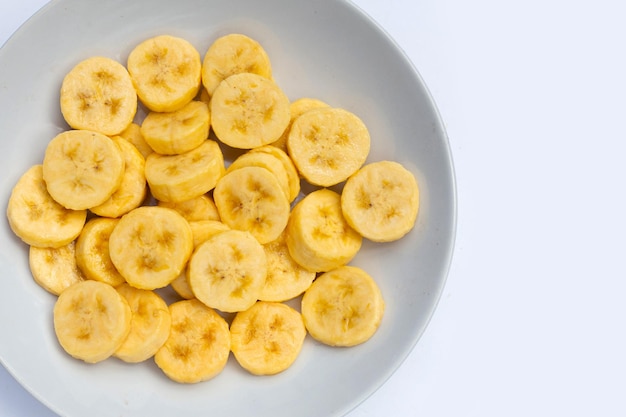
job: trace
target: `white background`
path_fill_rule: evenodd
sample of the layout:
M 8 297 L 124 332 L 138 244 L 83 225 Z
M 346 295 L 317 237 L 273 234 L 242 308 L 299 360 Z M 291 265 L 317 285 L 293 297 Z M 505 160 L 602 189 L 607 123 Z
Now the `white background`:
M 437 103 L 448 132 L 456 170 L 458 193 L 458 229 L 456 249 L 446 287 L 429 327 L 410 356 L 388 382 L 348 417 L 395 416 L 483 416 L 626 416 L 626 22 L 626 4 L 620 0 L 471 0 L 354 0 L 396 39 L 417 67 Z M 53 416 L 0 368 L 0 417 Z M 47 0 L 0 0 L 0 45 Z

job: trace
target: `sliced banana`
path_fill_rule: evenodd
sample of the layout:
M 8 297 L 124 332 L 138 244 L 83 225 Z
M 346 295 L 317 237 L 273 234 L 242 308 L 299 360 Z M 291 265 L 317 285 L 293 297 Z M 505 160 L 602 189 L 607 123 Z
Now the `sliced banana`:
M 129 73 L 123 65 L 112 59 L 104 57 L 91 57 L 77 64 L 64 78 L 60 92 L 60 105 L 63 116 L 66 121 L 72 128 L 96 131 L 105 135 L 117 135 L 128 127 L 132 122 L 137 110 L 137 95 Z
M 385 307 L 383 298 L 379 288 L 374 279 L 362 269 L 352 266 L 344 266 L 320 275 L 305 293 L 302 299 L 301 310 L 307 330 L 313 338 L 325 344 L 333 346 L 353 346 L 369 340 L 376 332 L 381 322 Z
M 306 330 L 301 314 L 285 304 L 259 301 L 247 310 L 237 313 L 230 326 L 231 340 L 231 349 L 238 363 L 249 372 L 256 375 L 273 375 L 288 369 L 295 361 L 299 355 L 306 335 Z
M 90 279 L 106 283 L 113 286 L 117 286 L 126 282 L 125 278 L 120 274 L 112 262 L 110 256 L 109 244 L 110 236 L 112 232 L 118 223 L 119 219 L 101 218 L 96 217 L 88 221 L 76 242 L 76 261 L 78 266 L 85 276 Z
M 320 189 L 309 194 L 297 203 L 292 211 L 287 228 L 287 244 L 290 254 L 297 263 L 308 270 L 318 272 L 328 271 L 348 263 L 359 252 L 362 242 L 362 236 L 349 226 L 342 214 L 341 205 L 341 198 L 339 194 L 329 189 Z
M 180 109 L 194 98 L 198 92 L 201 84 L 201 71 L 202 63 L 199 53 L 191 43 L 184 39 L 168 35 L 161 35 L 146 40 L 137 45 L 130 53 L 127 62 L 127 67 L 141 101 L 149 110 L 160 112 L 171 112 Z
M 141 126 L 136 123 L 131 123 L 131 125 L 117 136 L 121 137 L 129 142 L 135 146 L 145 159 L 149 155 L 154 152 L 152 148 L 148 144 L 143 137 L 141 130 Z
M 301 175 L 312 184 L 324 187 L 328 187 L 338 184 L 346 179 L 360 168 L 365 162 L 370 150 L 370 136 L 367 128 L 360 118 L 348 111 L 340 108 L 320 108 L 306 112 L 295 120 L 291 127 L 287 143 L 288 152 Z
M 58 202 L 65 207 L 76 210 L 88 209 L 104 203 L 119 187 L 123 179 L 125 167 L 124 157 L 119 147 L 108 137 L 96 132 L 84 130 L 72 130 L 63 132 L 56 136 L 48 143 L 43 161 L 43 177 L 50 195 Z
M 288 199 L 291 203 L 297 198 L 301 190 L 300 177 L 296 168 L 288 154 L 284 151 L 272 145 L 268 145 L 256 148 L 249 151 L 251 153 L 264 153 L 269 154 L 280 160 L 284 168 L 287 175 L 287 179 L 289 194 Z
M 25 172 L 13 188 L 7 207 L 7 218 L 12 231 L 27 244 L 38 247 L 50 247 L 57 248 L 65 246 L 77 238 L 86 222 L 87 210 L 70 210 L 57 203 L 48 192 L 46 185 L 43 179 L 43 172 L 42 165 L 34 165 Z
M 281 160 L 271 153 L 261 152 L 246 152 L 235 159 L 230 165 L 226 171 L 228 173 L 237 169 L 244 167 L 254 166 L 264 168 L 271 172 L 278 181 L 280 187 L 283 191 L 288 201 L 292 201 L 288 175 L 285 167 Z
M 415 224 L 419 209 L 419 190 L 417 182 L 413 174 L 400 164 L 393 161 L 380 161 L 366 165 L 347 180 L 342 192 L 341 200 L 343 214 L 347 221 L 356 231 L 369 240 L 380 242 L 387 242 L 399 239 L 409 232 Z
M 220 141 L 231 147 L 241 149 L 249 149 L 269 144 L 279 139 L 290 121 L 289 99 L 274 81 L 252 73 L 242 73 L 233 75 L 224 80 L 215 90 L 211 100 L 211 123 L 213 130 Z
M 77 265 L 75 254 L 75 241 L 58 248 L 41 248 L 30 246 L 29 251 L 29 265 L 31 273 L 35 281 L 43 288 L 49 292 L 57 296 L 72 284 L 83 281 L 85 278 Z
M 271 144 L 272 145 L 286 152 L 287 152 L 287 142 L 290 130 L 293 123 L 297 118 L 308 111 L 313 109 L 331 107 L 326 103 L 316 98 L 303 97 L 290 103 L 290 121 L 287 127 L 279 139 Z
M 217 312 L 196 300 L 184 300 L 170 304 L 171 328 L 170 335 L 163 346 L 158 350 L 154 357 L 155 363 L 170 379 L 182 383 L 195 383 L 211 379 L 219 374 L 225 368 L 230 352 L 231 341 L 228 323 Z
M 69 287 L 60 294 L 54 306 L 53 313 L 54 329 L 58 340 L 63 349 L 71 356 L 89 363 L 95 363 L 107 359 L 119 348 L 130 332 L 132 313 L 128 303 L 111 285 L 91 280 L 85 280 Z
M 218 211 L 212 197 L 208 194 L 204 194 L 197 197 L 187 200 L 179 202 L 170 202 L 158 201 L 157 205 L 174 209 L 180 213 L 188 222 L 207 220 L 214 220 L 218 221 L 220 220 Z

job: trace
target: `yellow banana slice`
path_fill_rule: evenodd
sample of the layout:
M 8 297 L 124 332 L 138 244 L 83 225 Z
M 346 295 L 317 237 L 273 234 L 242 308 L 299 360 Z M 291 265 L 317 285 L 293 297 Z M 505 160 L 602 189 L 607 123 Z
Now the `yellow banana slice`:
M 99 133 L 85 130 L 71 130 L 59 134 L 48 143 L 43 161 L 43 177 L 50 195 L 58 202 L 65 207 L 76 210 L 88 209 L 99 205 L 108 200 L 121 184 L 125 168 L 124 158 L 120 149 L 110 138 Z
M 106 359 L 112 355 L 124 341 L 129 333 L 131 326 L 132 312 L 126 300 L 109 284 L 91 280 L 85 280 L 69 287 L 60 294 L 54 306 L 53 313 L 54 329 L 59 343 L 68 354 L 89 363 L 95 363 Z
M 287 180 L 289 193 L 288 200 L 291 202 L 295 200 L 299 194 L 301 189 L 300 178 L 299 174 L 289 155 L 283 150 L 273 145 L 266 145 L 261 147 L 255 148 L 249 151 L 249 153 L 264 153 L 269 154 L 280 160 L 284 168 L 287 175 Z
M 343 214 L 347 221 L 356 231 L 369 240 L 380 242 L 387 242 L 400 239 L 414 227 L 419 209 L 419 190 L 417 182 L 413 174 L 397 162 L 389 161 L 381 161 L 366 165 L 347 180 L 342 192 L 341 200 Z
M 287 142 L 290 130 L 293 123 L 299 116 L 310 110 L 321 108 L 330 107 L 327 103 L 315 98 L 304 97 L 291 102 L 290 107 L 290 121 L 287 127 L 279 139 L 271 144 L 272 145 L 286 152 L 287 152 Z
M 70 242 L 69 244 L 58 248 L 41 248 L 30 246 L 29 251 L 29 265 L 31 273 L 35 281 L 43 288 L 49 292 L 57 296 L 64 290 L 75 283 L 83 281 L 85 277 L 77 266 L 75 254 L 75 242 Z
M 186 220 L 174 210 L 156 206 L 143 206 L 133 210 L 121 218 L 111 234 L 109 241 L 110 256 L 113 264 L 129 284 L 137 288 L 150 290 L 165 287 L 182 272 L 193 250 L 193 240 L 191 228 Z
M 267 270 L 266 256 L 263 247 L 250 233 L 236 230 L 229 230 L 214 235 L 197 247 L 188 264 L 188 276 L 189 284 L 196 298 L 208 306 L 226 312 L 234 312 L 246 310 L 256 302 L 266 278 Z
M 112 139 L 120 149 L 124 158 L 125 165 L 125 169 L 121 183 L 108 200 L 101 204 L 90 209 L 94 214 L 105 217 L 116 218 L 120 217 L 131 210 L 140 206 L 147 196 L 147 185 L 145 175 L 145 159 L 136 147 L 126 140 L 118 136 Z
M 101 218 L 96 217 L 89 220 L 85 225 L 81 233 L 76 242 L 76 263 L 85 276 L 90 279 L 106 283 L 113 286 L 117 286 L 127 281 L 124 277 L 120 274 L 112 262 L 110 256 L 109 244 L 110 236 L 112 232 L 118 223 L 119 219 Z
M 104 57 L 91 57 L 77 64 L 64 78 L 60 92 L 60 105 L 63 116 L 66 121 L 72 128 L 96 131 L 105 135 L 117 135 L 128 127 L 132 122 L 137 110 L 137 95 L 129 73 L 123 65 L 112 59 Z
M 346 110 L 337 108 L 320 108 L 306 112 L 295 120 L 291 127 L 287 143 L 288 152 L 301 175 L 312 184 L 327 187 L 337 184 L 345 180 L 362 166 L 365 162 L 370 150 L 370 136 L 366 126 L 356 115 Z
M 279 302 L 289 300 L 298 296 L 308 289 L 315 278 L 316 274 L 305 269 L 295 262 L 289 253 L 286 241 L 286 232 L 283 232 L 279 238 L 271 242 L 264 245 L 268 268 L 266 280 L 259 296 L 259 300 Z
M 237 313 L 230 326 L 231 340 L 231 349 L 238 363 L 249 372 L 256 375 L 273 375 L 288 369 L 295 361 L 299 355 L 306 335 L 306 329 L 301 314 L 285 304 L 259 301 L 247 310 Z
M 157 153 L 153 153 L 146 159 L 145 174 L 151 193 L 157 200 L 165 202 L 183 202 L 200 196 L 213 189 L 225 171 L 223 154 L 217 142 L 210 140 L 206 140 L 201 145 L 190 151 L 177 155 L 161 155 Z
M 325 344 L 333 346 L 353 346 L 369 340 L 377 330 L 381 322 L 385 307 L 383 298 L 377 283 L 363 270 L 353 266 L 344 266 L 325 273 L 318 277 L 302 298 L 301 310 L 307 330 L 313 338 Z
M 131 125 L 117 136 L 121 137 L 129 142 L 135 146 L 139 151 L 145 159 L 149 155 L 154 152 L 152 148 L 148 144 L 143 137 L 141 130 L 141 126 L 135 123 L 131 123 Z
M 339 194 L 329 189 L 320 189 L 309 194 L 297 203 L 292 211 L 287 228 L 287 244 L 290 254 L 297 263 L 308 270 L 318 272 L 328 271 L 348 263 L 359 251 L 362 243 L 362 237 L 348 225 L 341 211 L 341 198 Z
M 172 112 L 181 108 L 195 97 L 199 90 L 201 83 L 201 71 L 202 63 L 199 53 L 191 43 L 184 39 L 168 35 L 161 35 L 143 41 L 132 50 L 127 61 L 127 67 L 141 101 L 149 110 L 160 112 Z
M 200 101 L 191 101 L 180 109 L 175 111 L 166 113 L 156 112 L 150 112 L 144 120 L 141 126 L 141 132 L 144 139 L 155 152 L 166 155 L 180 154 L 194 149 L 200 145 L 208 138 L 210 123 L 210 115 L 208 105 Z
M 255 40 L 242 34 L 238 34 L 234 33 L 223 36 L 214 41 L 208 49 L 203 60 L 202 71 L 202 82 L 208 94 L 213 95 L 214 91 L 222 81 L 232 75 L 240 73 L 253 73 L 269 79 L 272 79 L 272 69 L 270 60 L 266 52 L 260 44 Z
M 271 172 L 278 181 L 280 187 L 283 191 L 288 201 L 291 201 L 291 192 L 289 184 L 289 178 L 284 165 L 275 155 L 269 153 L 255 152 L 246 152 L 235 159 L 230 165 L 226 171 L 228 173 L 239 168 L 253 166 L 264 168 Z
M 206 220 L 214 220 L 218 221 L 220 220 L 218 211 L 212 197 L 207 193 L 191 199 L 179 202 L 168 202 L 158 201 L 156 205 L 170 208 L 179 212 L 184 218 L 190 222 Z
M 279 139 L 287 126 L 290 119 L 288 98 L 276 83 L 264 77 L 250 73 L 242 73 L 233 75 L 224 80 L 215 90 L 211 100 L 211 123 L 213 130 L 220 141 L 234 148 L 249 149 L 269 144 Z
M 171 318 L 171 329 L 170 334 L 164 345 L 158 350 L 154 357 L 155 363 L 170 379 L 182 383 L 195 383 L 211 379 L 216 376 L 225 368 L 230 352 L 230 337 L 228 323 L 217 313 L 197 300 L 185 300 L 172 303 L 169 307 Z
M 112 355 L 128 363 L 136 363 L 144 361 L 155 355 L 157 351 L 161 348 L 169 336 L 171 324 L 171 318 L 168 306 L 162 298 L 153 291 L 134 288 L 128 284 L 122 284 L 115 289 L 125 298 L 129 305 L 132 313 L 130 332 L 119 348 Z
M 12 231 L 27 244 L 38 247 L 49 247 L 58 248 L 66 245 L 73 241 L 80 233 L 85 223 L 87 214 L 86 210 L 70 210 L 57 203 L 50 195 L 44 182 L 42 165 L 34 165 L 24 173 L 13 188 L 7 207 L 7 217 Z
M 289 219 L 290 205 L 275 176 L 266 169 L 259 167 L 245 167 L 233 171 L 227 174 L 218 182 L 213 193 L 213 197 L 222 221 L 232 229 L 248 231 L 262 244 L 273 241 L 282 233 Z

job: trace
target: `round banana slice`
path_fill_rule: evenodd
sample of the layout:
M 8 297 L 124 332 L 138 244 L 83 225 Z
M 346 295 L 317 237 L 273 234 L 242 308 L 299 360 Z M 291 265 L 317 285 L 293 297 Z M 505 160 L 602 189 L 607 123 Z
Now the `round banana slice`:
M 284 164 L 274 154 L 263 152 L 246 152 L 235 159 L 230 165 L 226 171 L 228 173 L 243 167 L 254 166 L 264 168 L 271 172 L 276 178 L 287 199 L 292 202 L 288 175 Z
M 58 202 L 65 207 L 76 210 L 88 209 L 105 203 L 119 187 L 123 179 L 125 167 L 124 157 L 119 147 L 108 137 L 96 132 L 84 130 L 71 130 L 59 134 L 48 143 L 43 161 L 43 177 L 50 195 Z
M 115 288 L 127 301 L 132 312 L 131 327 L 129 334 L 120 347 L 112 355 L 128 363 L 136 363 L 144 361 L 155 355 L 157 351 L 161 348 L 169 336 L 171 324 L 171 318 L 168 306 L 162 298 L 153 291 L 138 289 L 125 283 Z
M 121 275 L 111 261 L 109 246 L 110 235 L 118 223 L 119 219 L 101 218 L 96 217 L 88 221 L 76 242 L 76 261 L 79 268 L 87 278 L 116 286 L 126 282 L 125 278 Z
M 127 67 L 141 101 L 148 109 L 158 112 L 170 112 L 178 110 L 191 101 L 198 93 L 201 83 L 201 71 L 202 63 L 199 53 L 191 43 L 184 39 L 168 35 L 161 35 L 143 41 L 132 50 L 127 61 Z
M 73 284 L 85 280 L 84 276 L 77 265 L 75 254 L 75 241 L 58 248 L 41 248 L 30 246 L 29 251 L 29 265 L 31 273 L 35 281 L 43 288 L 49 292 L 57 296 L 67 288 Z
M 274 81 L 252 73 L 242 73 L 233 75 L 224 80 L 216 89 L 211 100 L 211 123 L 213 130 L 220 141 L 234 148 L 249 149 L 269 144 L 279 139 L 290 121 L 289 106 L 289 99 Z
M 383 298 L 378 286 L 371 276 L 361 269 L 353 266 L 344 266 L 320 275 L 305 293 L 302 299 L 301 310 L 307 330 L 313 338 L 325 344 L 333 346 L 353 346 L 369 340 L 376 332 L 381 322 L 385 307 Z
M 419 209 L 419 190 L 417 182 L 413 174 L 397 162 L 389 161 L 381 161 L 366 165 L 347 180 L 342 192 L 341 201 L 343 214 L 350 226 L 367 239 L 379 242 L 387 242 L 400 239 L 414 227 Z
M 156 206 L 143 206 L 133 210 L 122 217 L 110 236 L 109 243 L 110 256 L 113 264 L 129 284 L 137 288 L 150 290 L 165 287 L 182 272 L 193 250 L 193 240 L 191 228 L 186 220 L 174 210 Z
M 287 228 L 287 244 L 290 254 L 297 263 L 308 270 L 318 272 L 328 271 L 348 263 L 359 252 L 362 242 L 362 236 L 349 226 L 342 214 L 341 207 L 341 198 L 339 194 L 329 189 L 320 189 L 309 194 L 297 203 L 290 216 Z
M 272 78 L 272 69 L 270 60 L 266 52 L 260 44 L 255 40 L 241 34 L 232 33 L 221 37 L 214 41 L 208 49 L 203 60 L 202 71 L 202 81 L 208 95 L 213 95 L 214 91 L 222 81 L 232 75 L 240 73 L 253 73 L 264 77 L 270 79 Z
M 34 165 L 23 174 L 13 188 L 7 207 L 7 218 L 12 231 L 23 241 L 31 246 L 59 248 L 64 246 L 75 240 L 81 232 L 86 220 L 87 210 L 70 210 L 57 203 L 48 192 L 46 185 L 43 179 L 43 172 L 42 165 Z
M 213 220 L 218 221 L 220 220 L 218 211 L 212 197 L 208 194 L 204 194 L 189 200 L 178 202 L 168 202 L 158 201 L 156 205 L 170 208 L 179 212 L 188 222 L 207 220 Z
M 284 168 L 287 175 L 288 191 L 289 194 L 288 199 L 291 203 L 297 198 L 301 190 L 300 177 L 296 168 L 288 154 L 284 151 L 273 145 L 268 145 L 256 148 L 249 151 L 249 153 L 266 153 L 271 155 L 280 160 Z
M 54 329 L 59 343 L 68 354 L 89 363 L 95 363 L 107 359 L 119 348 L 130 332 L 132 313 L 128 303 L 111 285 L 91 280 L 85 280 L 69 287 L 60 294 L 54 306 L 53 313 Z
M 291 102 L 290 107 L 290 121 L 287 127 L 279 139 L 271 144 L 272 145 L 286 152 L 287 152 L 287 142 L 290 130 L 293 123 L 297 118 L 308 111 L 313 109 L 330 107 L 328 104 L 318 99 L 305 97 Z
M 210 140 L 206 140 L 201 145 L 190 151 L 177 155 L 161 155 L 157 153 L 153 153 L 146 159 L 145 174 L 151 193 L 157 200 L 165 202 L 181 202 L 193 199 L 202 195 L 214 188 L 219 179 L 223 176 L 225 171 L 223 154 L 217 142 Z
M 237 313 L 230 326 L 231 340 L 231 349 L 238 363 L 249 372 L 256 375 L 273 375 L 288 369 L 296 360 L 301 350 L 306 334 L 306 329 L 301 314 L 285 304 L 259 301 L 247 310 Z
M 72 128 L 96 131 L 105 135 L 117 135 L 128 127 L 134 119 L 137 109 L 137 95 L 129 73 L 123 65 L 109 58 L 103 57 L 91 57 L 77 64 L 64 78 L 60 92 L 60 105 L 63 116 L 66 121 Z
M 158 350 L 154 357 L 155 363 L 170 379 L 182 383 L 195 383 L 211 379 L 219 374 L 225 368 L 230 352 L 231 341 L 228 323 L 217 313 L 197 300 L 184 300 L 170 304 L 171 328 L 170 335 L 163 346 Z
M 131 123 L 131 125 L 117 136 L 121 137 L 129 142 L 135 146 L 145 159 L 149 155 L 154 152 L 152 148 L 148 144 L 143 137 L 141 130 L 141 126 L 135 123 Z
M 291 127 L 287 143 L 288 152 L 301 175 L 312 184 L 327 187 L 337 184 L 345 180 L 362 166 L 365 162 L 370 150 L 370 136 L 366 126 L 356 115 L 346 110 L 337 108 L 320 108 L 306 112 L 295 120 Z
M 265 282 L 267 271 L 267 265 L 265 253 L 263 247 L 250 233 L 236 230 L 229 230 L 214 235 L 197 247 L 188 264 L 188 278 L 190 286 L 197 299 L 210 307 L 226 312 L 236 312 L 246 310 L 258 300 L 260 291 Z

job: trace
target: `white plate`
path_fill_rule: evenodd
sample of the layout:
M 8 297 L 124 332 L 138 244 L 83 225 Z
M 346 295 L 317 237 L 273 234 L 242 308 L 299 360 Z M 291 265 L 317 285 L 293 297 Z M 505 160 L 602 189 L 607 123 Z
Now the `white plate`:
M 41 162 L 47 141 L 66 127 L 59 113 L 58 92 L 63 75 L 80 60 L 93 55 L 105 55 L 124 62 L 129 50 L 146 37 L 167 33 L 187 38 L 203 53 L 215 37 L 231 32 L 242 32 L 262 42 L 271 57 L 277 81 L 292 100 L 304 96 L 317 97 L 336 107 L 343 107 L 359 115 L 370 129 L 372 144 L 369 161 L 391 159 L 403 163 L 416 175 L 421 187 L 421 208 L 416 228 L 400 241 L 383 245 L 366 243 L 353 263 L 364 268 L 378 281 L 386 301 L 386 313 L 378 333 L 366 343 L 352 348 L 330 348 L 308 338 L 297 362 L 284 373 L 270 377 L 252 377 L 231 360 L 224 372 L 212 380 L 194 385 L 181 385 L 168 380 L 151 361 L 131 366 L 113 358 L 92 366 L 70 358 L 59 347 L 53 333 L 51 311 L 55 298 L 36 285 L 29 274 L 27 247 L 14 237 L 5 218 L 0 224 L 0 328 L 3 334 L 0 346 L 0 360 L 10 373 L 33 395 L 57 413 L 68 416 L 220 416 L 338 416 L 346 414 L 384 383 L 411 351 L 427 325 L 442 291 L 453 251 L 456 214 L 454 176 L 447 138 L 433 101 L 414 67 L 391 39 L 361 11 L 347 1 L 240 0 L 227 2 L 215 0 L 114 0 L 108 1 L 54 0 L 32 18 L 0 49 L 0 167 L 0 199 L 5 208 L 14 183 L 29 166 Z

